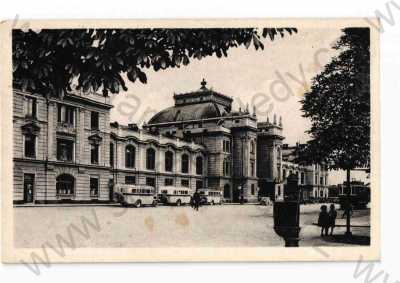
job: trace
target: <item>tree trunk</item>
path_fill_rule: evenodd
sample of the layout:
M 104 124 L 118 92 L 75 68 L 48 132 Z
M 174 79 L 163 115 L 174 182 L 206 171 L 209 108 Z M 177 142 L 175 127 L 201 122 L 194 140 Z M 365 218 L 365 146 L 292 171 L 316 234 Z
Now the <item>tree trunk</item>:
M 347 183 L 346 202 L 346 231 L 345 235 L 350 237 L 351 235 L 352 237 L 351 226 L 351 214 L 350 216 L 351 210 L 351 202 L 350 198 L 351 192 L 351 182 L 350 184 L 351 179 L 350 176 L 351 170 L 349 169 L 346 170 L 347 176 Z

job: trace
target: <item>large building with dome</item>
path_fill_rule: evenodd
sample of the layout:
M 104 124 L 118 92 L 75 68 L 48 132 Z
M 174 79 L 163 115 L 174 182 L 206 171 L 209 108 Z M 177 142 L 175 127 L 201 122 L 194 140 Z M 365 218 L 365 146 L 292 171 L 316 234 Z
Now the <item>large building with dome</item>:
M 174 105 L 156 114 L 140 128 L 133 122 L 127 125 L 121 125 L 117 122 L 110 122 L 110 110 L 112 106 L 107 98 L 95 93 L 85 94 L 74 92 L 58 98 L 51 98 L 40 95 L 14 90 L 14 203 L 107 202 L 112 201 L 113 187 L 116 183 L 152 185 L 157 189 L 161 186 L 170 185 L 187 187 L 194 191 L 201 188 L 211 188 L 220 190 L 226 202 L 257 202 L 260 197 L 268 196 L 274 199 L 282 199 L 286 177 L 290 174 L 297 175 L 304 199 L 326 198 L 328 194 L 328 172 L 322 165 L 303 166 L 295 163 L 295 146 L 291 147 L 283 143 L 282 120 L 274 115 L 270 121 L 257 121 L 256 109 L 232 109 L 233 98 L 213 90 L 202 80 L 200 88 L 196 91 L 174 95 Z

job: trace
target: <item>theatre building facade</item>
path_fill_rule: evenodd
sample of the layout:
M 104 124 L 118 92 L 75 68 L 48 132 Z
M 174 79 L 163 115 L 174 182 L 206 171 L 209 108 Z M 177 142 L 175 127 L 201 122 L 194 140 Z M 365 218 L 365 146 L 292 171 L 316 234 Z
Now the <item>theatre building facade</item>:
M 196 189 L 209 188 L 220 190 L 226 202 L 256 202 L 260 196 L 268 196 L 274 199 L 282 199 L 285 179 L 289 172 L 299 175 L 299 184 L 308 190 L 310 196 L 321 197 L 327 184 L 327 172 L 320 166 L 306 167 L 298 165 L 290 158 L 291 152 L 283 143 L 282 120 L 274 116 L 272 121 L 258 122 L 255 109 L 251 111 L 247 107 L 232 111 L 232 98 L 208 88 L 204 79 L 199 90 L 174 95 L 174 105 L 159 112 L 140 128 L 135 124 L 121 125 L 116 122 L 110 123 L 110 111 L 112 107 L 108 98 L 95 93 L 85 94 L 76 91 L 56 98 L 14 90 L 13 112 L 14 134 L 14 203 L 111 202 L 115 183 L 149 185 L 157 188 L 168 185 L 188 187 L 193 193 Z

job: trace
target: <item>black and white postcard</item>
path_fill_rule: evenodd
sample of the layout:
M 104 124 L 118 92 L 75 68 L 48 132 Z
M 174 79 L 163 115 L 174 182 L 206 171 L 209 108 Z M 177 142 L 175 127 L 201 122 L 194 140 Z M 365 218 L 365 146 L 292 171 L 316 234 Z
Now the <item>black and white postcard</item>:
M 1 24 L 1 101 L 2 221 L 3 227 L 2 258 L 4 262 L 25 263 L 34 273 L 43 264 L 51 262 L 204 261 L 327 261 L 366 259 L 375 260 L 380 257 L 379 181 L 379 33 L 376 29 L 377 19 L 267 19 L 263 20 L 211 20 L 35 21 L 5 22 Z

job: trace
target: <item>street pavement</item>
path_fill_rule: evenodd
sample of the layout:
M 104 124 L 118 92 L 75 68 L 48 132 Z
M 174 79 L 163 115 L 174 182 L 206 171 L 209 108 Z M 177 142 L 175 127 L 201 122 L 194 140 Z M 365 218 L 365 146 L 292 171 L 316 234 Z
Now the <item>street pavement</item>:
M 18 248 L 28 248 L 41 247 L 45 242 L 57 247 L 57 239 L 73 240 L 76 247 L 197 247 L 258 247 L 283 246 L 285 242 L 273 231 L 273 217 L 272 206 L 247 205 L 240 205 L 202 206 L 197 212 L 189 206 L 179 207 L 168 206 L 133 208 L 123 208 L 115 205 L 105 206 L 73 206 L 39 207 L 14 207 L 15 245 Z M 345 244 L 334 241 L 332 237 L 320 238 L 320 227 L 313 225 L 317 221 L 320 204 L 301 205 L 301 236 L 300 246 L 341 246 Z M 352 224 L 366 226 L 370 224 L 370 209 L 354 212 Z M 369 236 L 370 229 L 366 227 L 353 228 L 354 235 Z M 95 224 L 97 218 L 98 224 L 95 228 L 87 224 L 87 236 L 84 227 L 85 220 Z M 337 227 L 334 233 L 341 234 L 345 232 L 345 227 Z M 345 224 L 345 219 L 338 219 L 337 224 Z M 339 211 L 338 218 L 343 214 Z

